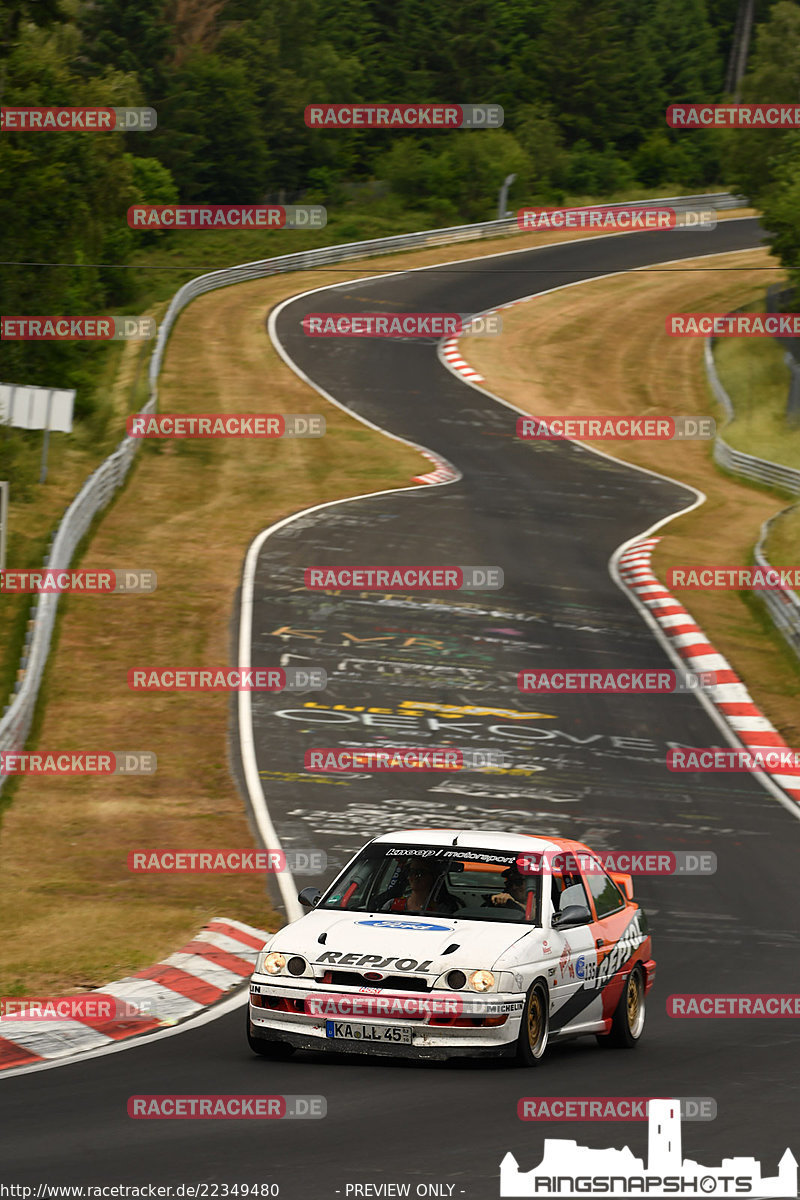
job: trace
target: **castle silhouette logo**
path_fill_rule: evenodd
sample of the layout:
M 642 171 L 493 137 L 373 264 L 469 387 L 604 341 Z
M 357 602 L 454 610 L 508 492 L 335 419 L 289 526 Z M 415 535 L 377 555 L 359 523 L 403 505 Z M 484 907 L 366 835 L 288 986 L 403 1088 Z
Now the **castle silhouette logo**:
M 798 1163 L 788 1147 L 779 1163 L 777 1176 L 762 1177 L 760 1162 L 752 1157 L 725 1158 L 719 1167 L 709 1168 L 682 1157 L 680 1104 L 677 1099 L 651 1099 L 649 1107 L 648 1162 L 635 1157 L 628 1148 L 595 1150 L 565 1139 L 545 1139 L 542 1161 L 538 1167 L 522 1173 L 515 1158 L 509 1151 L 500 1165 L 500 1197 L 564 1197 L 580 1195 L 671 1197 L 738 1196 L 792 1200 L 798 1196 Z

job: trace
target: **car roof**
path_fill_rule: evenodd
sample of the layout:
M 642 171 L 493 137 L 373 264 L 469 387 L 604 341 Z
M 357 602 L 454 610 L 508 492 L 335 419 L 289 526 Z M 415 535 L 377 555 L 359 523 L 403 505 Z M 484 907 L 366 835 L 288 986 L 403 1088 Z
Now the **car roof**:
M 392 843 L 400 841 L 408 845 L 422 845 L 455 846 L 473 849 L 516 851 L 523 853 L 562 851 L 586 852 L 593 853 L 583 844 L 571 839 L 556 837 L 540 837 L 533 835 L 489 830 L 446 828 L 423 829 L 416 828 L 399 830 L 377 836 L 370 844 Z

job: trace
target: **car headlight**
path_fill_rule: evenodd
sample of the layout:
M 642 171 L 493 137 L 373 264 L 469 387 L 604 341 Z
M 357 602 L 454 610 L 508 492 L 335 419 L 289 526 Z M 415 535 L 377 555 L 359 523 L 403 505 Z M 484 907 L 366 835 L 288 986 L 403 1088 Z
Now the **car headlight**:
M 468 982 L 473 989 L 479 992 L 484 992 L 492 989 L 495 985 L 495 976 L 491 971 L 485 970 L 477 970 L 470 975 Z
M 278 952 L 269 952 L 264 957 L 262 963 L 262 970 L 270 974 L 275 975 L 279 974 L 286 964 L 286 959 L 284 955 Z

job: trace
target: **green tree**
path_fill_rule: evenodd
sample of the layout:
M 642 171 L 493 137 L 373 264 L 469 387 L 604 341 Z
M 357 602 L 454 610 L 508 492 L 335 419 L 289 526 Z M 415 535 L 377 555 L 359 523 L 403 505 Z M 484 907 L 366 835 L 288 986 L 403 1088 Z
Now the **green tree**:
M 755 48 L 750 67 L 744 79 L 742 93 L 744 102 L 800 103 L 800 6 L 790 0 L 779 0 L 772 9 L 768 20 L 757 28 Z M 769 191 L 785 154 L 790 153 L 794 143 L 788 130 L 726 130 L 723 142 L 728 155 L 735 186 L 753 198 L 758 198 Z
M 762 203 L 764 223 L 774 236 L 770 249 L 779 259 L 789 274 L 794 291 L 794 307 L 800 309 L 800 133 L 794 132 L 787 135 L 780 164 L 777 169 L 774 183 Z
M 168 74 L 166 95 L 159 111 L 159 124 L 155 131 L 147 134 L 148 148 L 169 169 L 184 202 L 203 201 L 228 203 L 256 201 L 269 186 L 269 159 L 262 126 L 250 81 L 243 65 L 198 50 L 182 67 Z
M 0 140 L 0 258 L 11 265 L 4 267 L 4 309 L 8 314 L 33 315 L 96 313 L 114 302 L 121 272 L 98 265 L 110 261 L 124 267 L 128 244 L 124 210 L 133 197 L 132 171 L 119 134 L 75 132 L 37 133 L 7 131 Z M 80 35 L 73 25 L 38 27 L 32 22 L 21 22 L 16 43 L 6 60 L 5 105 L 43 105 L 110 106 L 131 103 L 136 95 L 136 81 L 113 73 L 87 82 L 72 72 Z M 78 379 L 96 349 L 83 343 L 3 341 L 3 377 L 18 382 L 70 384 Z M 114 244 L 121 231 L 126 237 Z

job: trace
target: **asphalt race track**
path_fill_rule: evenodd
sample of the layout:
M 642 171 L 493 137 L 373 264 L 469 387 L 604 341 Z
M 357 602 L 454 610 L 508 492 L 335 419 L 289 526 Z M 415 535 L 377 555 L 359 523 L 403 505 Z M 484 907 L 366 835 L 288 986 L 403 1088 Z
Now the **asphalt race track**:
M 758 245 L 761 235 L 756 221 L 739 219 L 707 232 L 646 233 L 563 244 L 342 285 L 288 302 L 276 317 L 276 335 L 290 358 L 321 388 L 358 414 L 449 459 L 464 475 L 459 482 L 342 503 L 304 517 L 265 539 L 257 564 L 252 665 L 322 665 L 330 675 L 327 691 L 300 696 L 264 695 L 253 702 L 258 764 L 273 819 L 286 849 L 323 848 L 334 868 L 369 837 L 394 827 L 456 825 L 573 836 L 599 849 L 712 850 L 719 860 L 715 876 L 638 879 L 635 888 L 651 918 L 658 969 L 644 1041 L 635 1053 L 601 1051 L 592 1038 L 553 1048 L 537 1070 L 522 1071 L 509 1064 L 423 1064 L 299 1054 L 284 1064 L 257 1060 L 245 1045 L 243 1009 L 191 1031 L 100 1058 L 0 1081 L 3 1175 L 7 1183 L 279 1183 L 281 1197 L 333 1198 L 355 1183 L 454 1184 L 452 1195 L 495 1200 L 500 1158 L 511 1149 L 525 1170 L 540 1161 L 543 1137 L 572 1137 L 589 1146 L 624 1146 L 646 1155 L 646 1124 L 524 1124 L 515 1115 L 520 1096 L 710 1096 L 719 1104 L 715 1122 L 682 1125 L 685 1154 L 711 1166 L 731 1155 L 754 1155 L 772 1175 L 786 1146 L 797 1145 L 797 1036 L 790 1020 L 670 1020 L 665 999 L 673 992 L 800 993 L 798 910 L 798 821 L 748 775 L 673 775 L 663 765 L 668 745 L 725 745 L 719 730 L 691 695 L 530 697 L 519 695 L 514 678 L 523 667 L 668 667 L 669 660 L 607 570 L 618 545 L 694 499 L 688 489 L 622 466 L 570 444 L 516 442 L 516 413 L 470 388 L 439 364 L 435 341 L 307 338 L 299 324 L 305 312 L 471 312 L 592 276 Z M 511 774 L 313 776 L 302 767 L 309 747 L 399 744 L 501 749 L 512 757 Z M 302 589 L 303 568 L 312 564 L 497 564 L 506 574 L 502 592 L 325 595 Z M 195 1093 L 323 1094 L 329 1115 L 316 1121 L 131 1121 L 125 1111 L 130 1094 Z M 452 712 L 447 705 L 507 712 Z

